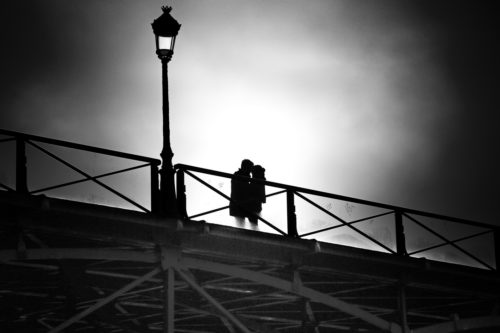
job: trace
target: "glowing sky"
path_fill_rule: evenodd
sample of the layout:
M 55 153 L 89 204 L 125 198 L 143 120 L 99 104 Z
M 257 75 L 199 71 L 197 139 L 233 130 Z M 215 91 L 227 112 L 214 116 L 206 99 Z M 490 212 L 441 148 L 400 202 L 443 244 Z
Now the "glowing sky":
M 498 41 L 498 20 L 490 6 L 470 1 L 339 0 L 246 0 L 176 0 L 171 13 L 182 25 L 169 71 L 172 142 L 175 163 L 190 164 L 227 172 L 236 171 L 242 158 L 249 158 L 265 167 L 270 180 L 376 201 L 493 223 L 500 218 L 497 207 L 499 187 L 498 160 L 499 144 L 497 102 L 498 57 L 493 51 Z M 161 12 L 162 1 L 110 0 L 52 0 L 18 1 L 8 0 L 2 12 L 2 85 L 0 128 L 9 129 L 159 158 L 161 147 L 161 66 L 154 52 L 154 40 L 150 24 Z

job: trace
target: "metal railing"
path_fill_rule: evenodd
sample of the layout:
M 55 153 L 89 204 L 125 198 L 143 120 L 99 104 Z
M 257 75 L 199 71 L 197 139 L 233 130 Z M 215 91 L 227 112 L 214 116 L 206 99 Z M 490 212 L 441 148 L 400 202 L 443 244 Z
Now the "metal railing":
M 243 203 L 235 202 L 231 197 L 201 178 L 196 174 L 201 174 L 220 177 L 230 180 L 235 179 L 263 185 L 276 190 L 265 197 L 270 197 L 282 194 L 286 196 L 286 230 L 279 229 L 275 224 L 256 214 L 257 219 L 281 235 L 289 237 L 303 238 L 313 236 L 339 228 L 348 228 L 380 248 L 385 252 L 400 256 L 416 256 L 428 251 L 444 247 L 449 245 L 466 257 L 474 262 L 474 266 L 496 271 L 500 265 L 500 227 L 483 223 L 416 210 L 319 191 L 268 181 L 238 176 L 227 173 L 181 164 L 175 165 L 177 177 L 177 191 L 179 210 L 188 218 L 192 219 L 229 209 L 229 205 L 219 207 L 193 215 L 188 215 L 186 211 L 187 197 L 186 193 L 185 176 L 187 175 L 231 203 L 244 207 Z M 349 221 L 332 212 L 311 199 L 306 195 L 338 200 L 384 210 L 376 214 Z M 330 226 L 299 234 L 297 226 L 304 222 L 297 220 L 295 198 L 300 199 L 328 216 L 335 222 Z M 390 247 L 375 237 L 357 227 L 359 223 L 392 216 L 395 233 L 395 248 Z M 405 225 L 407 228 L 411 222 L 441 242 L 410 251 L 407 250 L 407 235 L 405 235 Z M 494 253 L 494 264 L 490 263 L 463 247 L 460 242 L 478 238 L 486 235 L 492 236 L 492 242 L 491 246 Z M 464 236 L 451 238 L 436 230 L 431 223 L 424 223 L 425 218 L 442 221 L 458 226 L 462 225 L 473 228 L 477 232 Z
M 0 182 L 0 188 L 9 191 L 15 191 L 20 193 L 33 194 L 38 194 L 57 189 L 87 182 L 92 182 L 112 193 L 116 196 L 122 199 L 137 209 L 144 212 L 149 213 L 156 211 L 159 203 L 158 170 L 161 161 L 156 159 L 100 148 L 59 140 L 0 129 L 0 135 L 5 136 L 0 140 L 0 144 L 15 141 L 15 188 L 6 184 Z M 55 184 L 33 190 L 28 188 L 28 157 L 26 153 L 26 148 L 28 145 L 34 148 L 82 176 L 80 179 L 62 183 Z M 52 146 L 62 147 L 109 156 L 125 159 L 136 162 L 141 162 L 141 164 L 131 167 L 121 169 L 96 175 L 91 175 L 46 147 L 42 144 L 48 144 Z M 136 170 L 143 168 L 150 168 L 150 207 L 147 208 L 133 200 L 119 191 L 101 181 L 103 178 Z
M 472 262 L 474 266 L 496 271 L 500 266 L 500 227 L 488 224 L 375 202 L 274 182 L 238 176 L 228 173 L 182 164 L 175 165 L 178 209 L 182 217 L 193 219 L 229 209 L 229 203 L 245 207 L 243 203 L 234 201 L 231 197 L 201 178 L 198 174 L 220 177 L 228 181 L 235 179 L 260 184 L 275 191 L 266 195 L 267 198 L 285 195 L 286 231 L 279 227 L 279 221 L 271 221 L 260 215 L 255 215 L 257 219 L 275 232 L 286 237 L 303 238 L 320 235 L 341 228 L 346 228 L 387 253 L 400 256 L 417 256 L 429 251 L 449 246 Z M 0 129 L 0 143 L 15 142 L 15 187 L 0 182 L 0 189 L 28 194 L 36 194 L 87 182 L 92 182 L 125 201 L 137 209 L 146 213 L 156 213 L 160 211 L 159 171 L 160 160 L 116 151 Z M 28 157 L 25 150 L 28 145 L 82 176 L 80 179 L 51 185 L 36 189 L 28 189 Z M 47 145 L 100 154 L 130 160 L 141 164 L 95 175 L 89 174 L 46 147 Z M 146 208 L 114 188 L 101 181 L 103 178 L 136 170 L 149 167 L 150 189 L 150 207 Z M 191 215 L 187 214 L 186 175 L 226 200 L 228 205 L 215 208 Z M 332 211 L 310 198 L 311 196 L 356 204 L 378 209 L 378 212 L 359 218 L 349 220 Z M 298 232 L 308 221 L 298 220 L 296 212 L 296 198 L 330 218 L 328 226 L 300 233 Z M 383 219 L 391 219 L 395 237 L 394 246 L 389 246 L 368 231 L 364 231 L 359 226 L 364 222 Z M 440 242 L 433 244 L 428 244 L 417 249 L 408 250 L 409 225 L 417 226 Z M 488 236 L 494 259 L 486 260 L 462 246 L 463 242 L 477 239 Z M 473 233 L 451 237 L 438 230 L 436 221 L 443 221 L 454 226 L 464 226 L 474 229 Z M 425 219 L 434 221 L 430 223 Z

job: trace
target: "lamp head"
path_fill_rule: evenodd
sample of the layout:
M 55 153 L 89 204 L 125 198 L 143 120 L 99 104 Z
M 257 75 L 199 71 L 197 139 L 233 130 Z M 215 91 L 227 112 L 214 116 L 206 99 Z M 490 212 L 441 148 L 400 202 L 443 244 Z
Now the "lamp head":
M 156 47 L 156 52 L 159 58 L 163 60 L 164 59 L 170 60 L 173 54 L 175 44 L 175 40 L 178 33 L 181 25 L 170 15 L 171 7 L 162 6 L 163 14 L 153 21 L 152 25 L 153 31 L 155 35 Z

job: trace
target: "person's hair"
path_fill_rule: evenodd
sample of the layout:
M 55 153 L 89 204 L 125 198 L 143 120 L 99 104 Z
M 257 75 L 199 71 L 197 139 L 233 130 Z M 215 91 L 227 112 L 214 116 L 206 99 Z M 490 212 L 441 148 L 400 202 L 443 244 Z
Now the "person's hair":
M 243 159 L 245 160 L 242 160 L 241 164 L 241 168 L 245 169 L 250 168 L 252 168 L 254 165 L 252 161 L 248 159 Z
M 252 172 L 254 176 L 260 177 L 264 177 L 265 169 L 260 165 L 254 165 L 252 168 Z

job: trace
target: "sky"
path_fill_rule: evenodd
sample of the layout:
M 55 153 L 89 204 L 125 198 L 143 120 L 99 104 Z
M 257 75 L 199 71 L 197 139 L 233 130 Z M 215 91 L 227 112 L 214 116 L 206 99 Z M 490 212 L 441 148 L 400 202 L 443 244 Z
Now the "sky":
M 498 205 L 500 183 L 499 174 L 498 56 L 499 20 L 492 1 L 326 0 L 177 0 L 173 1 L 99 0 L 7 0 L 3 5 L 1 21 L 2 26 L 0 128 L 65 140 L 158 158 L 161 150 L 161 65 L 155 54 L 151 22 L 160 15 L 162 5 L 173 6 L 172 15 L 182 24 L 169 70 L 171 139 L 175 162 L 232 173 L 238 168 L 241 160 L 247 158 L 265 167 L 268 180 L 379 202 L 500 225 Z

